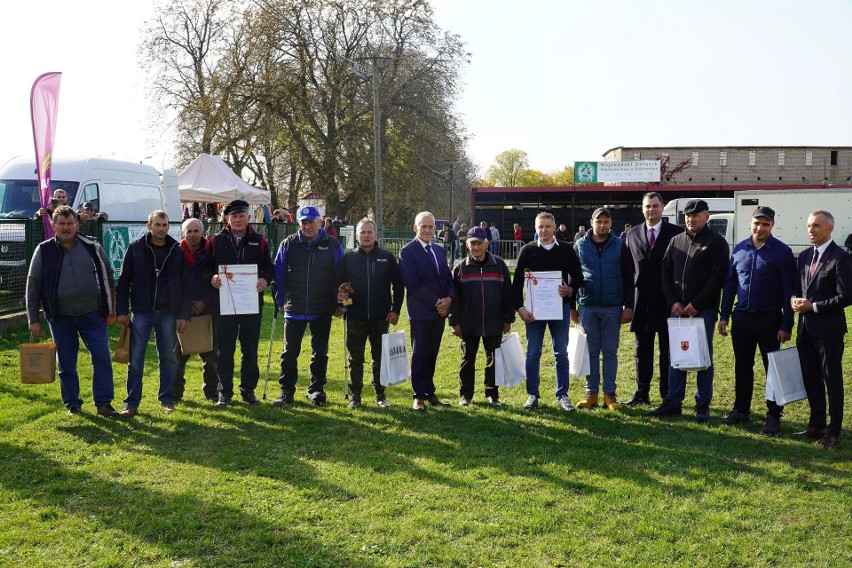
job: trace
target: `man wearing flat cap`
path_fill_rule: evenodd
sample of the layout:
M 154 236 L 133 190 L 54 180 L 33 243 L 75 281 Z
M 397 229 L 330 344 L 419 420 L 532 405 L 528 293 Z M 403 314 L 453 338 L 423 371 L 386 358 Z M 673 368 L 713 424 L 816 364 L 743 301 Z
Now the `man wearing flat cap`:
M 216 289 L 223 287 L 218 268 L 223 265 L 254 265 L 257 269 L 258 314 L 220 315 L 214 318 L 215 334 L 218 341 L 217 372 L 219 380 L 219 392 L 217 406 L 228 406 L 234 393 L 234 357 L 237 338 L 241 348 L 240 383 L 239 389 L 242 400 L 250 406 L 259 402 L 254 393 L 259 377 L 257 353 L 262 319 L 263 293 L 267 285 L 274 277 L 271 254 L 266 238 L 254 231 L 249 224 L 249 204 L 242 200 L 234 200 L 225 207 L 224 214 L 227 224 L 223 230 L 209 240 L 209 250 L 206 262 L 206 277 Z
M 496 348 L 500 346 L 502 334 L 509 332 L 515 316 L 510 273 L 505 262 L 488 251 L 489 240 L 486 231 L 479 227 L 474 227 L 467 232 L 466 247 L 471 253 L 457 263 L 453 272 L 455 291 L 449 314 L 449 322 L 454 335 L 462 339 L 461 349 L 462 361 L 459 373 L 460 394 L 459 405 L 468 406 L 473 398 L 475 382 L 477 353 L 481 337 L 486 356 L 486 364 L 484 372 L 485 395 L 489 405 L 500 408 L 499 390 L 495 383 L 495 371 L 494 356 Z
M 273 402 L 273 406 L 288 406 L 293 403 L 298 375 L 298 359 L 306 329 L 310 326 L 311 340 L 310 382 L 306 396 L 312 404 L 319 406 L 326 403 L 325 385 L 327 381 L 328 347 L 332 319 L 338 307 L 337 299 L 338 289 L 343 280 L 343 261 L 344 251 L 341 243 L 322 228 L 323 221 L 318 210 L 312 206 L 303 206 L 296 212 L 300 229 L 281 243 L 275 258 L 274 268 L 277 287 L 275 302 L 277 307 L 285 316 L 285 347 L 281 355 L 279 384 L 281 389 L 280 396 Z
M 707 203 L 703 200 L 690 200 L 684 209 L 686 231 L 673 237 L 670 242 L 663 260 L 662 281 L 663 294 L 670 308 L 673 317 L 699 317 L 703 319 L 712 364 L 708 368 L 697 373 L 697 385 L 695 413 L 697 422 L 707 422 L 710 418 L 709 406 L 712 399 L 714 370 L 712 362 L 713 352 L 712 343 L 719 306 L 722 286 L 727 275 L 729 254 L 727 243 L 723 237 L 708 227 L 709 213 Z M 649 416 L 663 417 L 681 415 L 686 386 L 686 371 L 670 368 L 668 394 L 660 406 L 649 412 Z
M 793 311 L 790 303 L 795 277 L 795 261 L 791 248 L 772 235 L 775 213 L 770 207 L 760 206 L 752 213 L 750 228 L 752 236 L 735 245 L 724 285 L 718 329 L 721 336 L 727 336 L 729 320 L 735 361 L 735 399 L 732 410 L 722 422 L 733 425 L 750 421 L 752 396 L 754 388 L 754 351 L 759 348 L 764 369 L 768 367 L 767 353 L 780 349 L 781 343 L 790 340 L 793 323 Z M 772 401 L 766 400 L 767 412 L 763 431 L 767 434 L 776 434 L 780 429 L 780 420 L 783 408 Z

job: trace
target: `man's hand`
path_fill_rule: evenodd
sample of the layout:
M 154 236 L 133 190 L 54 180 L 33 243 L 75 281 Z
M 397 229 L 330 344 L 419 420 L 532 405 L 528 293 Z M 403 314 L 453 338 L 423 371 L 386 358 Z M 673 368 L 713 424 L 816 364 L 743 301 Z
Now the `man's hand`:
M 109 315 L 105 317 L 105 321 L 107 326 L 110 326 L 116 323 L 116 316 L 112 314 Z
M 192 301 L 191 306 L 191 313 L 196 316 L 201 314 L 206 307 L 205 302 L 198 300 Z
M 461 325 L 457 324 L 452 326 L 451 325 L 453 335 L 460 338 L 462 337 L 462 332 Z
M 565 297 L 570 296 L 573 294 L 573 290 L 571 286 L 564 284 L 560 284 L 558 287 L 559 294 L 561 297 Z
M 509 333 L 511 330 L 511 323 L 505 322 L 504 322 L 502 326 L 502 333 L 505 334 Z
M 176 322 L 176 329 L 177 333 L 183 333 L 188 325 L 188 321 L 185 319 L 177 319 Z
M 698 310 L 690 303 L 684 308 L 683 309 L 683 314 L 684 314 L 690 317 L 693 317 L 698 315 Z
M 793 298 L 791 302 L 794 312 L 799 313 L 807 313 L 813 310 L 813 305 L 810 301 L 805 298 Z
M 259 293 L 264 291 L 267 285 L 267 281 L 263 278 L 258 278 L 257 285 L 256 289 Z
M 633 317 L 634 312 L 632 308 L 624 308 L 622 312 L 620 320 L 622 324 L 626 324 L 631 322 Z
M 791 338 L 791 334 L 792 333 L 779 330 L 777 334 L 777 339 L 780 343 L 784 343 L 790 340 Z
M 346 312 L 345 308 L 339 306 L 335 309 L 334 316 L 335 317 L 342 317 L 345 312 Z
M 42 326 L 40 322 L 29 324 L 28 328 L 30 333 L 32 337 L 37 338 L 41 338 L 42 334 Z
M 578 310 L 574 309 L 570 309 L 570 319 L 575 325 L 579 325 L 579 317 Z
M 521 308 L 517 310 L 517 312 L 520 318 L 526 323 L 534 323 L 535 319 L 532 313 L 525 308 Z
M 211 284 L 213 287 L 218 289 L 222 287 L 222 283 L 220 278 L 218 274 L 214 274 L 212 278 L 211 279 Z
M 387 313 L 386 319 L 389 323 L 393 325 L 397 325 L 398 323 L 399 318 L 399 314 L 391 311 Z
M 440 299 L 435 305 L 435 307 L 441 317 L 447 317 L 448 311 L 451 305 L 452 301 L 450 297 L 446 297 Z
M 671 310 L 674 315 L 678 317 L 682 317 L 684 315 L 683 308 L 682 304 L 678 302 L 675 302 L 672 307 Z
M 728 323 L 727 320 L 720 320 L 717 327 L 718 331 L 721 336 L 726 337 L 728 336 L 727 327 Z
M 125 314 L 121 315 L 117 315 L 116 320 L 121 327 L 127 327 L 128 323 L 128 316 Z

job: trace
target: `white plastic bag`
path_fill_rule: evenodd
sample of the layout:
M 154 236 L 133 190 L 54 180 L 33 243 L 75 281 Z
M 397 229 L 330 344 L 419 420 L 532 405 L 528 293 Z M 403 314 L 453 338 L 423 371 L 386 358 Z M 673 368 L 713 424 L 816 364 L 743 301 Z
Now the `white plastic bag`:
M 495 368 L 495 386 L 509 387 L 513 387 L 522 382 L 525 378 L 525 357 L 519 336 L 516 332 L 512 332 L 503 340 L 500 347 L 495 350 L 494 360 Z
M 797 347 L 792 347 L 768 353 L 768 364 L 766 386 L 766 400 L 773 400 L 776 404 L 783 406 L 793 402 L 807 398 L 807 394 L 805 390 Z
M 670 362 L 672 368 L 687 371 L 698 371 L 707 369 L 712 365 L 707 338 L 704 320 L 700 318 L 681 318 L 673 317 L 668 319 Z
M 380 382 L 382 386 L 389 386 L 403 382 L 411 378 L 411 374 L 408 351 L 407 335 L 405 331 L 397 331 L 382 335 L 382 348 L 380 372 Z
M 570 326 L 569 331 L 568 347 L 567 349 L 569 361 L 569 374 L 575 376 L 583 378 L 590 374 L 590 360 L 588 348 L 587 334 L 581 327 L 575 326 Z

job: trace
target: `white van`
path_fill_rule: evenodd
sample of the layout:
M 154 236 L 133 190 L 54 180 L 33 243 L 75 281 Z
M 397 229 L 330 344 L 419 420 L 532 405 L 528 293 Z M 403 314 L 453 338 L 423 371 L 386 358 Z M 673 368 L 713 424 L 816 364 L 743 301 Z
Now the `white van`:
M 682 226 L 685 223 L 684 218 L 683 209 L 689 201 L 696 199 L 704 200 L 708 205 L 710 214 L 719 213 L 733 213 L 734 209 L 734 198 L 715 198 L 692 197 L 688 198 L 678 198 L 670 200 L 665 206 L 661 216 L 671 223 Z

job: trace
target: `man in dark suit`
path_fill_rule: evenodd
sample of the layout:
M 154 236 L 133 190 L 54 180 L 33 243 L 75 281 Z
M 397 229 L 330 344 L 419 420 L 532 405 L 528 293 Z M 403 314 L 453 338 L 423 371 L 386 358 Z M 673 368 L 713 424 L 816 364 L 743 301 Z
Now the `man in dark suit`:
M 684 228 L 662 221 L 663 202 L 662 197 L 658 192 L 650 192 L 643 196 L 642 209 L 646 222 L 625 232 L 625 240 L 634 262 L 635 305 L 630 329 L 635 335 L 635 360 L 637 388 L 633 396 L 625 404 L 629 406 L 651 403 L 649 395 L 654 367 L 654 341 L 657 334 L 659 345 L 659 391 L 662 400 L 668 395 L 669 341 L 667 321 L 671 311 L 663 296 L 661 279 L 663 258 L 671 238 L 682 232 Z
M 406 290 L 406 302 L 411 328 L 412 356 L 411 370 L 414 395 L 413 409 L 423 411 L 427 402 L 433 406 L 450 406 L 435 396 L 434 372 L 447 316 L 454 296 L 452 276 L 446 262 L 445 250 L 440 246 L 432 243 L 435 232 L 435 217 L 430 213 L 425 211 L 417 214 L 414 225 L 415 238 L 401 249 L 399 256 L 399 271 Z
M 797 277 L 794 283 L 792 308 L 799 316 L 796 345 L 798 349 L 804 384 L 811 412 L 807 429 L 796 434 L 815 440 L 824 447 L 830 447 L 838 444 L 841 431 L 844 397 L 842 359 L 847 328 L 844 308 L 852 302 L 852 258 L 830 239 L 835 224 L 833 216 L 828 211 L 815 211 L 808 216 L 808 237 L 813 246 L 799 255 Z M 826 389 L 828 394 L 828 412 L 832 420 L 827 424 L 826 403 Z

